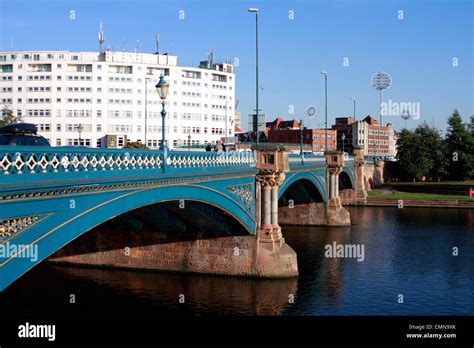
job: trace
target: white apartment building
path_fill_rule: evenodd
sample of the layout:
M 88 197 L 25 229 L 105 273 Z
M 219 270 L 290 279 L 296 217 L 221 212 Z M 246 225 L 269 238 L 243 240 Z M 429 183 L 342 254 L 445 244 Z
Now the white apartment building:
M 169 147 L 214 143 L 223 137 L 234 135 L 235 76 L 232 65 L 202 61 L 199 67 L 177 66 L 177 55 L 123 52 L 19 51 L 15 52 L 0 52 L 0 107 L 10 109 L 25 122 L 37 124 L 39 133 L 49 140 L 52 146 L 79 145 L 94 147 L 122 147 L 128 142 L 140 141 L 152 148 L 159 147 L 161 140 L 161 101 L 154 87 L 162 74 L 170 85 L 166 105 L 166 137 Z

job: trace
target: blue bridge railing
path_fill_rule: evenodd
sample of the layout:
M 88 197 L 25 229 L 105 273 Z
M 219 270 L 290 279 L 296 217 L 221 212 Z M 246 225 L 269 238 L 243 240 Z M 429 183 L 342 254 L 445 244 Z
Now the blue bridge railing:
M 210 172 L 218 174 L 220 172 L 244 170 L 255 170 L 255 160 L 253 152 L 208 152 L 168 151 L 166 161 L 162 150 L 124 149 L 71 148 L 51 147 L 22 147 L 0 146 L 0 189 L 9 188 L 22 184 L 22 187 L 39 182 L 53 186 L 57 180 L 76 181 L 80 179 L 90 181 L 94 179 L 109 180 L 138 180 L 148 176 L 182 174 L 202 175 Z

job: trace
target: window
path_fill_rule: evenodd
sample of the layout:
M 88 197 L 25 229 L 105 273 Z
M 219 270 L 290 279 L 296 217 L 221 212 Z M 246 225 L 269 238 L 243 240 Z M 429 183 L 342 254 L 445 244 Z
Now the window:
M 61 139 L 56 139 L 56 146 L 61 146 Z
M 35 61 L 40 60 L 40 55 L 38 54 L 34 54 L 34 59 Z
M 97 132 L 101 132 L 102 130 L 101 124 L 97 124 L 96 126 L 96 130 Z
M 62 68 L 62 64 L 57 64 L 56 67 L 58 68 Z
M 61 132 L 61 124 L 56 124 L 56 130 L 57 132 Z

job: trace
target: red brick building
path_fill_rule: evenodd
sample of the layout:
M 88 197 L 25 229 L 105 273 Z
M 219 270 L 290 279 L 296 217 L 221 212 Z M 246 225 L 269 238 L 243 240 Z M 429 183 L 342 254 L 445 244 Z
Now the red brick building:
M 295 120 L 284 121 L 280 118 L 278 118 L 272 122 L 267 122 L 266 132 L 267 134 L 268 142 L 292 144 L 300 144 L 301 135 L 299 127 L 299 121 Z M 324 152 L 325 148 L 325 129 L 313 129 L 303 128 L 303 144 L 311 146 L 313 152 Z M 328 150 L 336 150 L 336 130 L 327 129 L 328 139 Z
M 343 152 L 353 153 L 354 144 L 354 140 L 353 134 L 355 119 L 352 117 L 341 117 L 336 119 L 336 123 L 332 127 L 332 129 L 337 131 L 337 150 L 345 151 Z M 344 133 L 344 138 L 343 136 Z

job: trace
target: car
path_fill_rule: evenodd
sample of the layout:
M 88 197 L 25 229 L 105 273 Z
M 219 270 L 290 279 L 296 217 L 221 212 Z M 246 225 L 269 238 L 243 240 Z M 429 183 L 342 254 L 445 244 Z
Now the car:
M 27 123 L 15 123 L 0 127 L 0 146 L 50 146 L 48 140 L 41 136 L 37 134 L 37 127 L 35 124 Z

